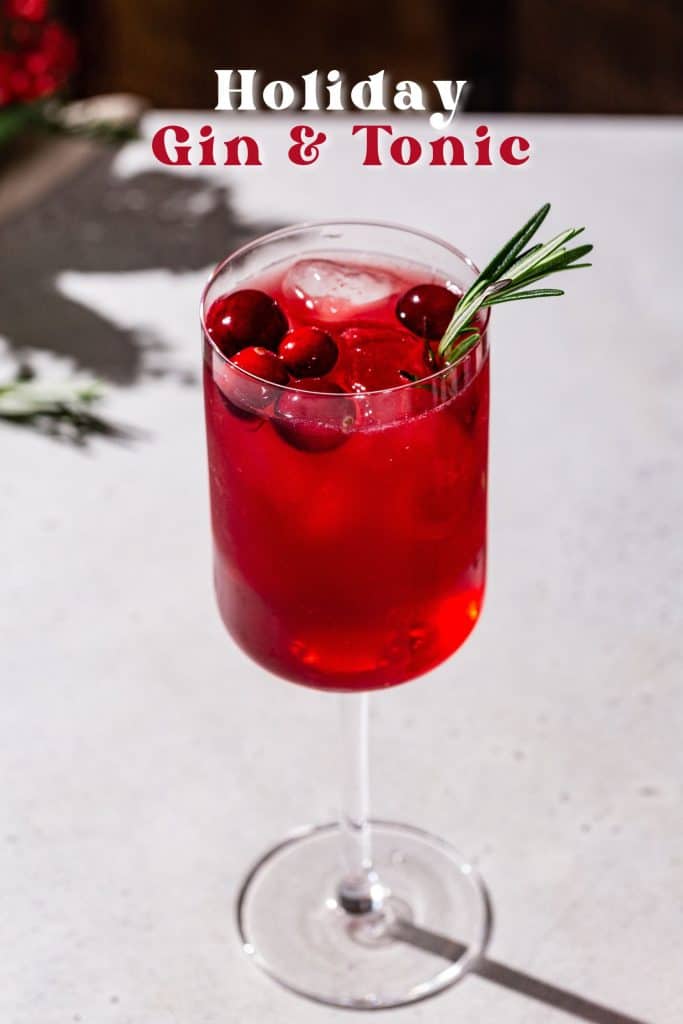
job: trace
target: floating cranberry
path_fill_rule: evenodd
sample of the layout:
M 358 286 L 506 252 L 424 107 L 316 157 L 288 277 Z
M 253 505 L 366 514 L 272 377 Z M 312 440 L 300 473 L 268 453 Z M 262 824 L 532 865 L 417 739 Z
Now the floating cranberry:
M 223 353 L 229 358 L 247 346 L 257 346 L 275 351 L 280 341 L 288 328 L 287 321 L 276 301 L 262 291 L 251 289 L 243 289 L 218 298 L 210 307 L 206 316 L 207 331 L 209 336 Z
M 458 296 L 448 289 L 440 285 L 424 284 L 415 287 L 406 292 L 399 300 L 396 307 L 396 315 L 403 324 L 416 335 L 431 340 L 438 340 L 443 336 L 456 308 Z
M 292 374 L 297 378 L 322 377 L 331 371 L 338 359 L 338 349 L 336 343 L 327 332 L 315 327 L 300 327 L 289 331 L 280 343 L 278 351 Z
M 241 410 L 249 412 L 261 410 L 272 403 L 277 398 L 277 391 L 272 385 L 284 386 L 288 383 L 289 375 L 283 361 L 273 351 L 260 347 L 247 347 L 236 354 L 232 361 L 233 365 L 253 376 L 248 377 L 232 369 L 227 369 L 223 379 L 226 396 L 230 402 Z
M 273 423 L 280 436 L 292 446 L 305 452 L 324 452 L 340 447 L 349 437 L 355 421 L 355 405 L 351 397 L 342 397 L 346 394 L 341 387 L 331 382 L 311 379 L 303 382 L 296 388 L 283 393 L 277 401 Z
M 283 360 L 277 355 L 268 349 L 259 346 L 245 348 L 232 358 L 232 362 L 243 370 L 270 383 L 282 385 L 286 385 L 289 379 L 289 375 Z

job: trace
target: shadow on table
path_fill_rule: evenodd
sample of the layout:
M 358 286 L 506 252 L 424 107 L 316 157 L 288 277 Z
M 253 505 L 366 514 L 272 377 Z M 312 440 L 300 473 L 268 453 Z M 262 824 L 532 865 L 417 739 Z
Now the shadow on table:
M 197 383 L 195 377 L 173 363 L 173 356 L 162 335 L 122 327 L 57 291 L 56 278 L 61 272 L 124 273 L 161 268 L 179 273 L 199 270 L 217 262 L 238 245 L 272 227 L 268 224 L 244 225 L 233 211 L 228 187 L 195 175 L 168 174 L 154 169 L 121 179 L 112 171 L 116 150 L 108 149 L 98 153 L 84 168 L 29 207 L 0 223 L 0 251 L 9 255 L 2 272 L 2 298 L 0 302 L 0 334 L 6 338 L 18 365 L 30 361 L 31 352 L 45 351 L 71 359 L 77 368 L 117 384 L 132 385 L 144 377 L 175 377 L 181 385 Z
M 595 1002 L 488 958 L 482 958 L 471 971 L 480 977 L 592 1024 L 651 1024 Z M 392 930 L 395 938 L 441 957 L 446 960 L 459 960 L 466 951 L 466 947 L 454 940 L 414 925 L 406 921 L 398 921 Z

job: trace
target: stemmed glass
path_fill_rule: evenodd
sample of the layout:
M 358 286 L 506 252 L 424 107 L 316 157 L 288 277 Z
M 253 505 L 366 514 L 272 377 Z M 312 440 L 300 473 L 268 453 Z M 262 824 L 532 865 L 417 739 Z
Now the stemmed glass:
M 407 681 L 441 663 L 457 649 L 477 622 L 484 591 L 489 383 L 487 330 L 478 346 L 457 363 L 396 388 L 358 393 L 313 391 L 260 382 L 225 357 L 207 332 L 206 314 L 215 298 L 263 279 L 289 261 L 333 253 L 337 260 L 383 268 L 400 261 L 464 291 L 477 275 L 472 262 L 448 244 L 420 232 L 382 223 L 331 222 L 296 226 L 259 238 L 230 255 L 213 273 L 202 298 L 204 378 L 216 594 L 225 626 L 244 651 L 267 669 L 294 682 L 340 694 L 340 736 L 345 762 L 339 822 L 299 830 L 261 856 L 243 881 L 237 901 L 238 928 L 245 951 L 271 976 L 293 991 L 330 1005 L 363 1008 L 398 1006 L 424 998 L 452 984 L 471 967 L 487 944 L 491 918 L 486 891 L 476 871 L 445 841 L 413 827 L 369 818 L 367 751 L 368 692 Z

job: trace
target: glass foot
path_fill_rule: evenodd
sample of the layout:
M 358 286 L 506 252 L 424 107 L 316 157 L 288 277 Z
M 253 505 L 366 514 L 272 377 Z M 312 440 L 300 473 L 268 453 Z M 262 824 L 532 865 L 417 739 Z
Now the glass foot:
M 378 1009 L 408 1004 L 435 994 L 462 978 L 483 952 L 490 936 L 491 916 L 487 892 L 476 871 L 446 842 L 416 828 L 375 820 L 371 823 L 374 866 L 388 893 L 381 910 L 359 915 L 347 914 L 339 905 L 335 893 L 340 876 L 340 832 L 337 824 L 302 829 L 266 853 L 251 870 L 239 893 L 237 907 L 238 928 L 245 952 L 276 981 L 296 993 L 325 1004 L 363 1009 Z

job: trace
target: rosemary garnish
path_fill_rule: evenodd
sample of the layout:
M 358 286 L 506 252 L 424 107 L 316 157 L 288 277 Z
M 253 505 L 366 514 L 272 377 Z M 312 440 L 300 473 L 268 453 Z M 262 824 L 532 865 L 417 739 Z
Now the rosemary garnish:
M 568 229 L 544 244 L 539 243 L 526 248 L 550 210 L 550 204 L 546 203 L 530 219 L 503 247 L 484 269 L 459 301 L 453 316 L 438 346 L 438 353 L 446 365 L 455 362 L 473 348 L 480 339 L 480 332 L 474 325 L 474 319 L 479 309 L 510 301 L 564 295 L 563 290 L 554 288 L 531 289 L 526 286 L 561 271 L 590 266 L 590 262 L 579 262 L 594 248 L 590 243 L 567 249 L 567 244 L 583 231 L 584 227 Z

